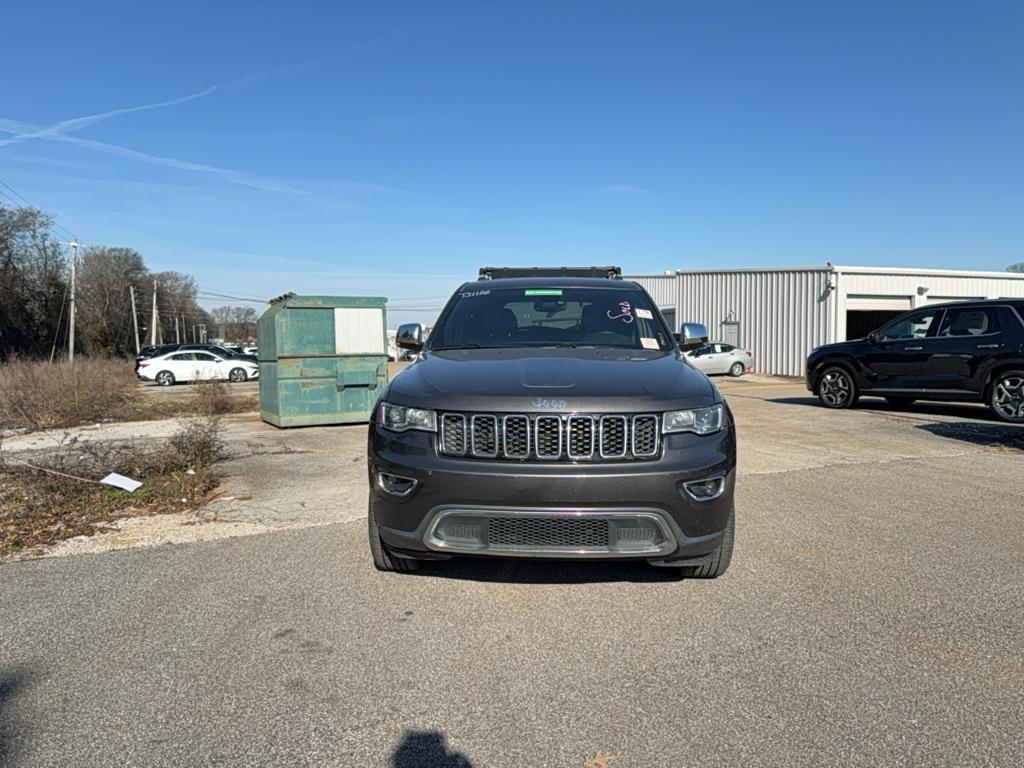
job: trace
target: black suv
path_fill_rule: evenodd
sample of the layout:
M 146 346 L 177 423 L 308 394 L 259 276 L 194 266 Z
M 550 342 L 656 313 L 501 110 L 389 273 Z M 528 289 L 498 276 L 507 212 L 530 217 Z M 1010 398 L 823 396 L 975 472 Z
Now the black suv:
M 381 570 L 413 570 L 419 560 L 465 555 L 517 557 L 641 559 L 697 577 L 717 577 L 727 569 L 733 549 L 736 437 L 730 410 L 715 386 L 687 362 L 681 351 L 707 342 L 706 328 L 687 324 L 678 338 L 672 333 L 654 303 L 639 285 L 618 278 L 616 268 L 604 268 L 612 277 L 573 277 L 574 270 L 524 270 L 531 277 L 514 277 L 515 270 L 489 270 L 490 278 L 462 285 L 445 307 L 425 344 L 420 325 L 400 326 L 396 342 L 419 353 L 413 363 L 390 383 L 376 406 L 368 432 L 369 536 L 374 565 Z
M 919 399 L 987 403 L 998 417 L 1012 423 L 1024 423 L 1024 299 L 1004 299 L 937 304 L 905 313 L 863 339 L 822 346 L 814 350 L 807 360 L 806 385 L 829 408 L 850 408 L 861 395 L 878 395 L 896 405 L 908 405 Z

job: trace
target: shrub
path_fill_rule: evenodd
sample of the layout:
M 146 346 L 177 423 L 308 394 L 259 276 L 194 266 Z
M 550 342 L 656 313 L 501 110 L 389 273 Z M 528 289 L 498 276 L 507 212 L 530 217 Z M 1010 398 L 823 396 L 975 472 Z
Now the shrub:
M 219 481 L 211 466 L 223 456 L 222 426 L 216 416 L 186 420 L 168 441 L 112 440 L 86 440 L 66 434 L 55 449 L 27 454 L 8 454 L 0 443 L 0 556 L 23 548 L 50 544 L 72 536 L 93 534 L 106 523 L 122 517 L 176 512 L 202 507 Z M 133 494 L 97 483 L 112 471 L 144 482 Z
M 225 445 L 223 439 L 223 427 L 219 418 L 211 416 L 209 417 L 183 420 L 182 424 L 170 439 L 170 444 L 179 468 L 194 469 L 209 467 L 223 457 Z
M 106 418 L 113 419 L 131 407 L 137 397 L 137 382 L 130 364 L 123 359 L 94 359 L 84 358 L 72 364 L 65 362 L 51 363 L 13 359 L 0 365 L 0 428 L 26 427 L 33 430 L 74 426 Z
M 198 382 L 195 386 L 197 405 L 196 409 L 199 414 L 206 416 L 216 416 L 235 412 L 238 408 L 239 402 L 230 391 L 228 386 L 225 382 L 211 380 Z

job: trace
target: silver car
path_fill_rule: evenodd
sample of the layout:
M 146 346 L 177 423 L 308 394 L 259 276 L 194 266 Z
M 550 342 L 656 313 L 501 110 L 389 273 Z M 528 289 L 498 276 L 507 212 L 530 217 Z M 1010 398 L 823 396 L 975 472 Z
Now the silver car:
M 685 353 L 693 365 L 707 375 L 718 374 L 728 374 L 737 377 L 753 370 L 753 358 L 751 352 L 729 344 L 717 342 L 712 342 L 693 350 Z

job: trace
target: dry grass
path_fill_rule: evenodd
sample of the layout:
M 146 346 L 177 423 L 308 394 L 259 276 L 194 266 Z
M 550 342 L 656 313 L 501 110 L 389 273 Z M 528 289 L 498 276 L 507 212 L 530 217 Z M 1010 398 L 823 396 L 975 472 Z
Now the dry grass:
M 137 383 L 131 365 L 122 360 L 106 359 L 81 359 L 73 365 L 64 362 L 51 364 L 35 361 L 13 360 L 0 365 L 0 428 L 24 427 L 32 430 L 69 427 L 92 421 L 117 418 L 137 400 Z
M 52 364 L 38 361 L 14 360 L 0 365 L 0 430 L 21 428 L 33 430 L 70 428 L 103 420 L 116 421 L 150 420 L 183 416 L 213 416 L 259 410 L 258 398 L 250 394 L 236 393 L 229 384 L 217 381 L 200 382 L 185 390 L 188 395 L 181 397 L 143 394 L 130 362 L 120 359 L 87 359 L 80 359 L 73 365 L 64 362 Z
M 85 441 L 67 435 L 55 450 L 25 458 L 0 454 L 0 555 L 26 548 L 49 545 L 70 537 L 93 534 L 118 518 L 184 511 L 202 506 L 218 483 L 213 467 L 223 454 L 222 425 L 217 417 L 186 420 L 167 443 L 156 444 L 133 441 Z M 112 471 L 143 482 L 142 487 L 132 493 L 102 485 L 96 482 Z

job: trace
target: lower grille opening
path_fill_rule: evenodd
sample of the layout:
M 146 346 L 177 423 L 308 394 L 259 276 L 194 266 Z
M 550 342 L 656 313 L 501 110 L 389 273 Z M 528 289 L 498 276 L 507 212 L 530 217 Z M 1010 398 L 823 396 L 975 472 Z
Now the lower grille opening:
M 609 547 L 609 521 L 583 518 L 540 518 L 518 517 L 496 517 L 490 519 L 488 525 L 488 538 L 490 546 L 573 548 L 594 548 Z

